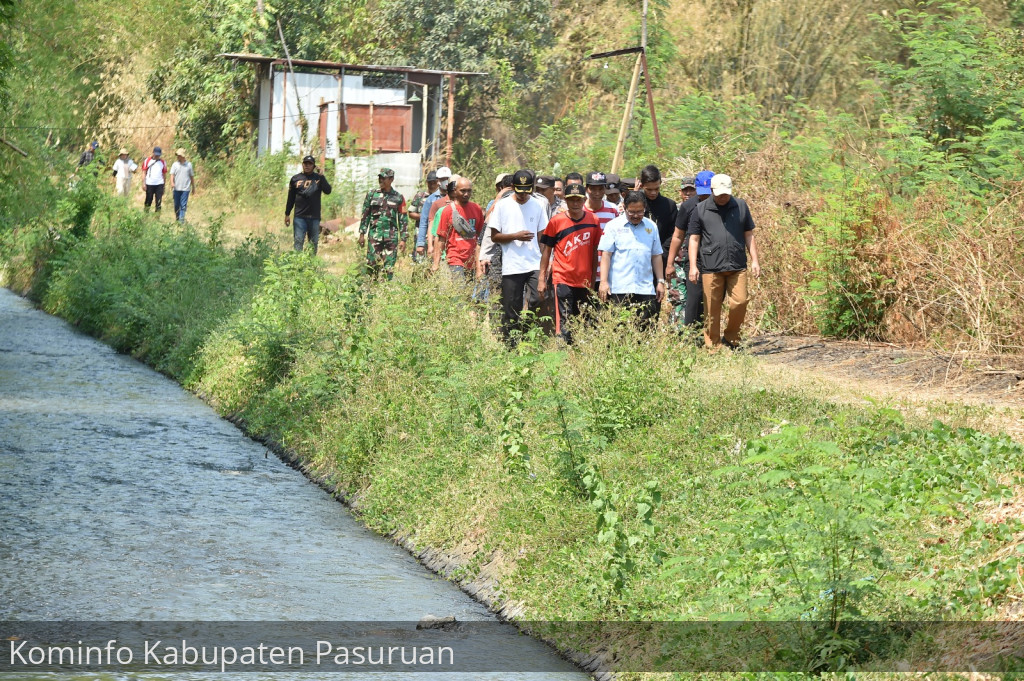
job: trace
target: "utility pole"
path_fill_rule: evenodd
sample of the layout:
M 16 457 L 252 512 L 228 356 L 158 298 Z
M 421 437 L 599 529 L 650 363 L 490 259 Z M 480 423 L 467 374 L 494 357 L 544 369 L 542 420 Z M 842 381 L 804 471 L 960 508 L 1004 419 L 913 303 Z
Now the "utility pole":
M 660 148 L 661 144 L 660 135 L 656 119 L 652 85 L 649 74 L 646 56 L 647 40 L 647 22 L 648 0 L 644 0 L 642 12 L 642 26 L 641 45 L 637 47 L 626 48 L 607 52 L 591 54 L 588 59 L 597 59 L 636 53 L 637 57 L 632 76 L 625 110 L 617 138 L 615 151 L 610 172 L 617 174 L 623 163 L 624 147 L 625 140 L 633 112 L 640 73 L 643 72 L 648 103 L 656 145 Z
M 660 149 L 661 145 L 660 136 L 656 118 L 653 94 L 653 89 L 649 73 L 646 54 L 647 46 L 647 22 L 648 0 L 644 0 L 642 14 L 642 41 L 641 46 L 642 50 L 640 54 L 642 62 L 644 80 L 648 103 L 656 146 Z

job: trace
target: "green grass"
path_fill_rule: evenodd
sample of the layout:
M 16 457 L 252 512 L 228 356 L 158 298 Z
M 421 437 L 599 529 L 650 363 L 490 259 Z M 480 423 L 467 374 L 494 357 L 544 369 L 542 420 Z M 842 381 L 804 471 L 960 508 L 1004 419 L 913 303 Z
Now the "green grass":
M 215 229 L 204 235 L 100 206 L 92 238 L 60 242 L 30 226 L 5 241 L 4 258 L 14 279 L 43 258 L 42 305 L 122 350 L 136 355 L 205 396 L 223 413 L 242 418 L 252 434 L 278 440 L 352 499 L 363 522 L 383 534 L 404 535 L 417 549 L 432 547 L 461 557 L 459 577 L 471 579 L 484 570 L 500 582 L 500 602 L 523 604 L 525 620 L 716 620 L 991 619 L 1018 592 L 1020 522 L 988 514 L 1014 495 L 1022 449 L 1008 438 L 907 419 L 891 409 L 837 404 L 801 390 L 768 384 L 751 357 L 697 353 L 667 333 L 643 334 L 608 313 L 569 350 L 538 333 L 525 338 L 516 351 L 508 351 L 492 334 L 487 309 L 468 302 L 464 291 L 440 277 L 425 281 L 409 269 L 388 283 L 369 283 L 356 272 L 334 277 L 309 255 L 269 255 L 258 242 L 225 251 Z M 783 663 L 787 669 L 836 670 L 870 662 L 862 641 L 818 637 L 797 645 Z

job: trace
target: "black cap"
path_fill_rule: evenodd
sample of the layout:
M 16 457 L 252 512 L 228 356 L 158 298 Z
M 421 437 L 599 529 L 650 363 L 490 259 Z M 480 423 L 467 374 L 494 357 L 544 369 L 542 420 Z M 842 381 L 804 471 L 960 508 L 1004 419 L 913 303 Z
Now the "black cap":
M 429 182 L 433 182 L 438 181 L 437 175 L 435 170 L 430 170 L 432 171 L 429 171 L 426 177 L 426 181 Z
M 585 184 L 588 186 L 606 186 L 608 183 L 608 176 L 603 173 L 594 171 L 587 174 L 585 180 Z
M 315 165 L 315 158 L 311 155 L 307 155 L 302 159 L 302 163 L 314 163 Z
M 564 195 L 566 198 L 571 197 L 578 197 L 585 198 L 587 195 L 585 185 L 575 183 L 565 186 Z
M 550 176 L 542 175 L 536 177 L 535 182 L 535 189 L 549 189 L 554 187 L 554 178 Z
M 527 193 L 533 191 L 535 179 L 533 172 L 527 169 L 522 169 L 516 171 L 513 175 L 513 187 L 516 193 Z
M 636 177 L 631 177 L 629 178 L 622 178 L 619 183 L 620 191 L 625 192 L 632 191 L 636 184 Z

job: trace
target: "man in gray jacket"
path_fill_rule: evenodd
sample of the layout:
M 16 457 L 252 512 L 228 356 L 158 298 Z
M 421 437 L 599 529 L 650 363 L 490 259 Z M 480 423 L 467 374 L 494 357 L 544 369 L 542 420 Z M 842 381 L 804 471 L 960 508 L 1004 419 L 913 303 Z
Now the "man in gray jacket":
M 748 299 L 747 290 L 747 250 L 750 254 L 749 272 L 756 277 L 761 274 L 754 232 L 755 226 L 745 201 L 732 196 L 732 179 L 729 175 L 717 174 L 711 180 L 712 201 L 701 202 L 691 215 L 687 231 L 689 238 L 689 281 L 696 283 L 700 277 L 703 288 L 705 312 L 705 347 L 716 348 L 722 343 L 731 348 L 737 348 Z M 721 334 L 721 314 L 723 301 L 728 298 L 729 313 L 725 332 Z M 697 268 L 699 252 L 703 275 Z

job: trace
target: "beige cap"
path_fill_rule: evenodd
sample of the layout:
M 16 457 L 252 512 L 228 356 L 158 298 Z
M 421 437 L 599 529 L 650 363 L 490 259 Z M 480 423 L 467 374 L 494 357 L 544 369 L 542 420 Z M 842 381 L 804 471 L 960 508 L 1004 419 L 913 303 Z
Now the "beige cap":
M 184 148 L 178 148 L 175 153 L 180 156 L 186 156 L 186 152 Z
M 723 174 L 716 174 L 711 180 L 710 187 L 711 191 L 714 196 L 719 196 L 725 194 L 732 194 L 733 186 L 732 179 L 730 176 Z
M 126 148 L 122 147 L 119 151 L 119 155 L 125 155 L 129 154 L 129 150 Z

